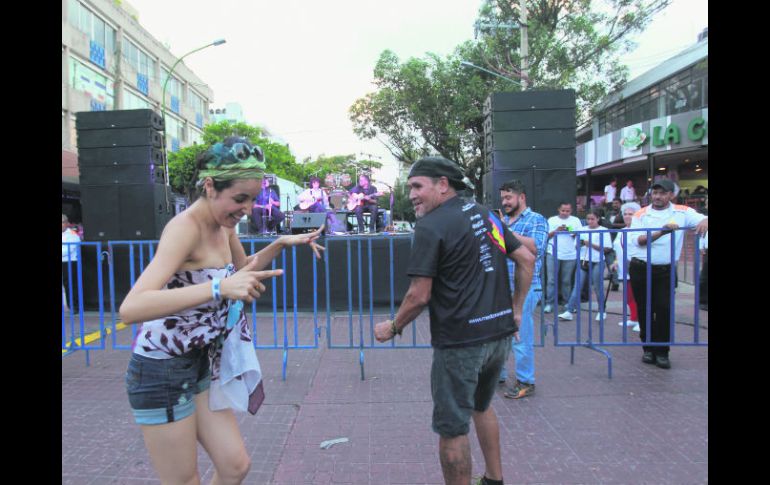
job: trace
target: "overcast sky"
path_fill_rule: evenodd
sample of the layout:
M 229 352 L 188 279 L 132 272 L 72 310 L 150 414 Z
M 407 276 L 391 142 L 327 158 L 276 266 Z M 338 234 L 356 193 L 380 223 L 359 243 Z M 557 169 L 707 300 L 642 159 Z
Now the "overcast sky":
M 227 44 L 205 49 L 186 58 L 183 62 L 214 90 L 214 108 L 229 102 L 240 102 L 247 122 L 264 126 L 287 143 L 298 160 L 323 154 L 372 154 L 387 166 L 377 179 L 391 182 L 397 174 L 393 157 L 378 141 L 361 141 L 353 134 L 347 111 L 355 100 L 372 91 L 373 68 L 381 52 L 389 48 L 401 58 L 422 57 L 427 51 L 446 56 L 461 42 L 473 38 L 473 25 L 481 0 L 179 0 L 128 0 L 139 11 L 139 21 L 156 39 L 169 45 L 174 55 L 182 55 L 216 39 L 226 38 Z M 708 23 L 707 0 L 675 0 L 637 39 L 641 46 L 626 57 L 634 78 L 697 40 L 697 35 Z

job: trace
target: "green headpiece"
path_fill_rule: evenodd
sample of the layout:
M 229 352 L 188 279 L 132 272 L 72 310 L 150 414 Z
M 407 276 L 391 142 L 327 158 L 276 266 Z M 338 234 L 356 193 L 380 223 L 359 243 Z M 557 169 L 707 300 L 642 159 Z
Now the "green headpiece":
M 252 146 L 245 138 L 231 137 L 222 142 L 217 143 L 205 152 L 204 158 L 205 162 L 198 175 L 199 182 L 209 176 L 216 181 L 224 181 L 238 179 L 262 179 L 266 167 L 263 150 L 258 146 Z

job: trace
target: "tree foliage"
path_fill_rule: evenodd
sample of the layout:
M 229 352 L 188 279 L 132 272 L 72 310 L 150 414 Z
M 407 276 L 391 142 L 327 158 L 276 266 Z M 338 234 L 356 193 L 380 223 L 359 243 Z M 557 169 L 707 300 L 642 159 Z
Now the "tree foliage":
M 520 91 L 521 85 L 460 64 L 464 60 L 510 78 L 521 78 L 520 31 L 502 28 L 483 30 L 479 40 L 464 42 L 445 58 L 429 53 L 420 59 L 410 58 L 402 63 L 392 51 L 383 50 L 374 69 L 374 83 L 377 90 L 355 101 L 348 112 L 356 134 L 362 139 L 376 139 L 383 143 L 398 161 L 409 165 L 424 155 L 437 154 L 458 162 L 476 186 L 480 196 L 483 168 L 483 103 L 491 92 Z M 665 8 L 671 0 L 606 0 L 606 5 L 612 12 L 593 9 L 590 0 L 540 0 L 528 2 L 529 89 L 576 89 L 578 123 L 587 120 L 593 107 L 610 92 L 618 88 L 625 82 L 628 72 L 620 63 L 619 56 L 631 47 L 629 35 L 642 31 L 654 14 Z M 520 11 L 512 7 L 510 0 L 487 0 L 480 10 L 478 20 L 488 25 L 513 24 L 520 22 Z
M 528 2 L 528 13 L 527 17 L 529 58 L 528 78 L 533 89 L 575 89 L 578 103 L 578 125 L 588 120 L 592 114 L 592 109 L 609 93 L 621 87 L 626 81 L 628 70 L 621 62 L 621 56 L 634 46 L 629 37 L 644 30 L 654 16 L 670 4 L 670 0 L 604 0 L 600 2 L 588 0 L 538 0 Z M 522 78 L 521 39 L 520 30 L 498 28 L 485 31 L 476 46 L 476 52 L 485 67 L 509 77 Z M 480 9 L 479 20 L 487 25 L 505 23 L 522 24 L 521 10 L 508 0 L 486 0 Z
M 235 123 L 227 121 L 222 121 L 204 126 L 203 144 L 189 146 L 168 154 L 171 189 L 190 198 L 194 190 L 195 159 L 198 155 L 212 145 L 231 136 L 237 136 L 245 138 L 253 144 L 259 145 L 264 151 L 268 173 L 273 173 L 282 178 L 301 183 L 304 175 L 303 167 L 296 163 L 295 157 L 291 154 L 287 146 L 273 141 L 267 138 L 262 128 L 241 122 Z
M 353 184 L 357 183 L 357 177 L 363 173 L 371 174 L 372 170 L 382 168 L 382 163 L 372 160 L 357 160 L 355 154 L 326 156 L 322 154 L 315 160 L 305 159 L 303 165 L 305 180 L 312 176 L 317 176 L 323 181 L 328 174 L 348 174 Z
M 203 144 L 189 146 L 168 154 L 170 181 L 173 190 L 186 196 L 191 200 L 194 190 L 195 160 L 198 155 L 212 145 L 231 136 L 242 137 L 261 147 L 265 155 L 267 173 L 273 173 L 279 177 L 301 185 L 312 175 L 316 175 L 323 179 L 327 173 L 348 173 L 353 180 L 363 170 L 383 167 L 380 162 L 369 160 L 357 161 L 354 155 L 319 156 L 314 162 L 307 158 L 303 163 L 298 163 L 287 146 L 269 139 L 262 128 L 241 122 L 235 123 L 227 121 L 222 121 L 204 126 Z

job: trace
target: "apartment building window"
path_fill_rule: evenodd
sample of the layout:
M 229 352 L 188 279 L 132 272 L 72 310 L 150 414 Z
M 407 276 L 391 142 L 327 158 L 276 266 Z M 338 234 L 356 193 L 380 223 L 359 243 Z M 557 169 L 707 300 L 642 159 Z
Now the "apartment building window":
M 166 113 L 166 136 L 168 145 L 167 149 L 173 149 L 173 142 L 175 141 L 178 147 L 179 142 L 186 139 L 184 132 L 184 126 L 183 122 L 177 119 L 177 118 Z
M 136 44 L 124 36 L 122 55 L 126 62 L 132 66 L 138 73 L 143 75 L 150 79 L 155 80 L 155 60 L 139 48 L 138 48 Z
M 203 98 L 196 93 L 194 91 L 190 90 L 189 104 L 195 113 L 195 125 L 202 129 L 203 125 L 203 114 L 206 112 L 207 108 Z
M 661 83 L 662 88 L 666 96 L 666 115 L 670 115 L 700 109 L 707 106 L 707 59 L 672 76 Z
M 173 76 L 169 77 L 169 73 L 165 68 L 161 70 L 163 73 L 161 86 L 168 77 L 169 79 L 166 89 L 166 93 L 170 96 L 169 105 L 170 110 L 178 114 L 182 113 L 181 112 L 182 88 L 181 82 Z
M 181 87 L 181 82 L 177 78 L 172 75 L 169 80 L 166 88 L 166 92 L 171 95 L 181 99 L 181 94 L 182 90 Z M 164 68 L 163 67 L 162 72 L 161 87 L 165 82 L 169 75 L 169 71 Z
M 102 47 L 106 53 L 113 54 L 115 51 L 115 40 L 116 30 L 101 18 L 79 2 L 78 0 L 70 0 L 68 16 L 69 23 L 79 30 L 88 35 L 90 40 Z
M 658 86 L 654 86 L 632 96 L 627 102 L 626 117 L 624 126 L 628 126 L 658 117 L 658 100 L 660 96 L 660 91 Z
M 199 145 L 203 144 L 203 133 L 191 127 L 190 130 L 190 143 Z
M 139 95 L 135 94 L 131 91 L 127 89 L 123 89 L 123 99 L 124 109 L 150 109 L 151 105 L 149 102 Z
M 62 112 L 62 148 L 69 148 L 70 144 L 68 138 L 68 133 L 66 121 L 67 114 L 63 111 Z
M 71 56 L 69 60 L 70 76 L 69 83 L 72 88 L 78 91 L 88 94 L 91 98 L 91 109 L 96 110 L 111 110 L 114 106 L 114 89 L 113 80 L 89 67 L 86 63 Z
M 206 110 L 204 99 L 196 93 L 190 89 L 189 105 L 193 110 L 194 112 L 203 114 Z

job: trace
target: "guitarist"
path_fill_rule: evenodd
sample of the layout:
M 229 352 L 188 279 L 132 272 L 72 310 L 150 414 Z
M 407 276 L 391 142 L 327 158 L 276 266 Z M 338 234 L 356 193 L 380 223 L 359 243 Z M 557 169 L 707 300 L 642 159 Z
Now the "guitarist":
M 320 188 L 321 180 L 317 177 L 314 176 L 310 178 L 310 187 L 298 195 L 299 207 L 301 211 L 310 212 L 326 212 L 329 205 L 328 196 L 324 190 Z
M 298 195 L 299 211 L 302 212 L 326 213 L 326 232 L 330 234 L 335 226 L 336 228 L 336 221 L 333 210 L 330 208 L 328 194 L 320 187 L 321 183 L 320 178 L 314 176 L 310 178 L 310 187 L 302 192 Z
M 359 183 L 354 188 L 350 190 L 349 200 L 353 199 L 357 199 L 357 204 L 352 210 L 355 212 L 358 224 L 358 233 L 364 233 L 364 224 L 363 213 L 366 209 L 371 212 L 370 227 L 370 233 L 376 233 L 378 210 L 377 201 L 377 197 L 382 194 L 378 192 L 376 188 L 371 185 L 369 177 L 363 174 L 359 178 Z

